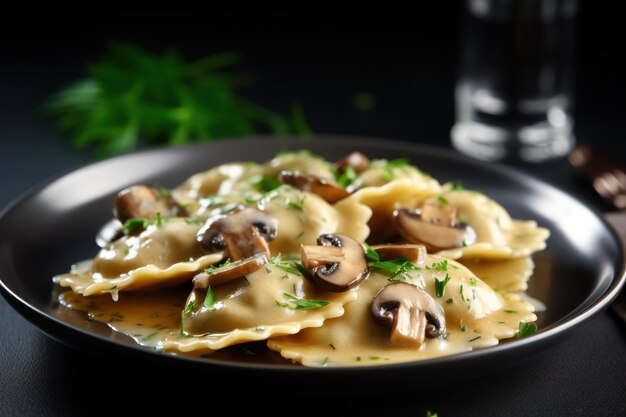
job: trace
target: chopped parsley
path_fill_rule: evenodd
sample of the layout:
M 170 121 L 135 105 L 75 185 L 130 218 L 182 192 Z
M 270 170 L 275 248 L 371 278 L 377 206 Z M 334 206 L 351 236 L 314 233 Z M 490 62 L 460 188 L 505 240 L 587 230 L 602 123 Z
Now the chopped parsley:
M 522 338 L 533 335 L 536 332 L 537 328 L 536 324 L 532 323 L 527 323 L 523 321 L 520 321 L 519 325 L 519 329 L 517 333 L 516 332 L 516 337 L 521 339 Z
M 462 332 L 466 332 L 466 328 L 465 324 L 461 321 L 460 325 L 460 329 Z
M 216 299 L 215 294 L 212 288 L 210 286 L 207 288 L 207 292 L 204 300 L 203 305 L 206 308 L 210 311 L 212 311 L 216 310 L 215 303 L 216 303 Z
M 298 210 L 296 211 L 304 212 L 304 204 L 306 197 L 307 196 L 302 196 L 302 197 L 296 200 L 291 200 L 290 198 L 286 198 L 285 203 L 286 208 L 291 209 Z
M 380 255 L 368 244 L 364 242 L 363 245 L 365 249 L 365 253 L 367 261 L 370 262 L 380 262 Z
M 395 179 L 395 170 L 398 168 L 409 166 L 409 162 L 407 158 L 398 158 L 400 159 L 389 160 L 384 166 L 384 173 L 382 174 L 382 178 L 387 181 L 391 181 L 391 180 Z
M 474 277 L 470 277 L 469 280 L 470 286 L 475 287 L 477 286 L 477 279 Z
M 281 183 L 278 179 L 269 177 L 260 174 L 252 177 L 248 180 L 252 185 L 260 191 L 265 192 L 271 191 L 279 187 L 280 187 Z
M 290 274 L 297 275 L 301 275 L 300 264 L 297 260 L 283 260 L 281 254 L 278 255 L 269 259 L 269 262 L 273 265 L 281 269 Z
M 427 410 L 426 413 L 426 417 L 438 417 L 438 413 L 437 412 L 433 412 L 429 410 Z
M 237 265 L 238 263 L 242 263 L 242 261 L 231 262 L 230 258 L 228 258 L 223 262 L 221 263 L 216 265 L 212 265 L 206 268 L 205 268 L 204 272 L 208 274 L 208 275 L 212 275 L 216 273 L 217 271 L 218 270 L 226 266 L 233 264 L 233 265 Z
M 464 287 L 465 286 L 461 285 L 459 291 L 462 300 L 465 304 L 468 300 L 465 298 L 464 291 Z
M 428 266 L 424 267 L 428 270 L 431 270 L 443 272 L 447 272 L 448 270 L 448 260 L 441 260 L 443 261 L 433 263 L 431 267 Z
M 350 185 L 354 183 L 358 177 L 357 173 L 354 170 L 351 166 L 347 166 L 341 174 L 337 173 L 336 177 L 336 181 L 339 186 L 345 188 Z
M 245 204 L 253 205 L 264 204 L 268 201 L 272 200 L 280 195 L 277 189 L 274 189 L 255 197 L 249 196 L 244 196 L 243 200 Z
M 461 191 L 465 190 L 465 189 L 461 181 L 459 180 L 455 180 L 450 183 L 451 185 L 451 191 Z
M 191 315 L 195 307 L 195 303 L 194 301 L 190 301 L 186 306 L 184 310 L 183 311 L 183 316 L 187 316 Z
M 479 336 L 474 337 L 468 340 L 468 342 L 473 342 L 481 338 L 480 334 Z
M 200 219 L 185 218 L 184 221 L 187 225 L 197 225 L 204 224 L 205 222 L 204 220 Z
M 142 229 L 147 227 L 150 223 L 150 221 L 145 219 L 136 218 L 133 218 L 126 220 L 123 227 L 125 235 L 129 235 L 138 229 Z
M 328 362 L 329 364 L 329 359 L 330 358 L 326 357 L 321 361 L 320 365 L 323 366 L 327 366 Z
M 283 302 L 275 300 L 277 306 L 296 310 L 305 310 L 316 309 L 325 306 L 329 304 L 329 302 L 321 300 L 315 300 L 295 299 L 287 302 Z M 290 293 L 289 296 L 293 296 Z M 287 292 L 283 294 L 288 294 Z
M 446 302 L 447 304 L 451 304 L 453 303 L 453 299 L 451 298 L 447 299 Z
M 438 297 L 442 297 L 444 296 L 445 288 L 450 279 L 449 275 L 446 272 L 446 275 L 444 279 L 440 281 L 440 280 L 435 277 L 435 284 L 436 296 Z
M 392 275 L 387 279 L 390 281 L 396 281 L 406 279 L 408 278 L 406 274 L 412 271 L 420 270 L 421 268 L 416 265 L 405 258 L 400 258 L 400 259 L 389 261 L 381 261 L 373 263 L 372 267 L 389 272 Z
M 449 205 L 449 201 L 445 198 L 442 196 L 438 196 L 437 199 L 438 204 L 441 205 Z
M 160 227 L 162 224 L 162 220 L 161 213 L 159 212 L 156 213 L 155 225 L 158 227 Z
M 515 310 L 510 310 L 507 309 L 503 310 L 503 311 L 508 314 L 513 314 L 518 312 Z

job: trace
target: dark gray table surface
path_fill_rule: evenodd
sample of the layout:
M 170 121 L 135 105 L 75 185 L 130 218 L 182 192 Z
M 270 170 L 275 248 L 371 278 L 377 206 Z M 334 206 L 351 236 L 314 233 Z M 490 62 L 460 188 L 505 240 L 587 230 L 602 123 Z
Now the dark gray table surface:
M 241 399 L 229 403 L 238 411 L 264 408 L 285 415 L 397 415 L 424 416 L 427 409 L 438 412 L 440 417 L 505 415 L 510 416 L 626 416 L 626 325 L 609 312 L 605 312 L 583 324 L 563 343 L 523 364 L 498 374 L 415 392 L 346 398 L 325 392 L 324 386 L 309 388 L 301 395 L 283 395 L 258 381 L 259 389 L 253 392 L 238 392 L 236 387 L 231 388 Z M 204 388 L 202 378 L 154 369 L 148 365 L 133 363 L 121 355 L 104 352 L 81 352 L 60 344 L 41 333 L 0 298 L 0 416 L 87 415 L 94 412 L 111 414 L 134 410 L 146 414 L 166 406 L 178 406 L 181 414 L 215 414 L 214 404 L 225 401 L 223 397 L 216 398 Z M 287 64 L 280 53 L 271 54 L 271 66 L 263 58 L 269 51 L 252 45 L 246 55 L 263 82 L 248 92 L 249 97 L 277 109 L 286 109 L 294 97 L 302 99 L 310 122 L 317 132 L 350 133 L 409 140 L 450 148 L 448 135 L 453 116 L 452 88 L 453 72 L 448 70 L 445 56 L 434 57 L 445 63 L 422 62 L 397 67 L 391 78 L 386 66 L 372 68 L 369 61 L 356 76 L 354 70 L 361 62 L 320 73 L 302 82 L 313 63 L 301 57 L 286 73 L 274 70 Z M 44 72 L 37 64 L 42 57 L 32 57 L 13 48 L 1 63 L 0 86 L 0 208 L 41 180 L 90 162 L 88 152 L 76 151 L 60 139 L 51 125 L 35 116 L 37 108 L 51 92 L 80 75 L 80 64 L 86 56 L 74 57 L 66 50 L 48 54 L 49 61 Z M 598 82 L 592 86 L 583 84 L 576 128 L 581 142 L 600 144 L 622 157 L 626 148 L 622 142 L 626 123 L 610 102 L 595 98 L 606 98 L 624 86 L 623 80 L 597 77 Z M 607 209 L 562 160 L 540 165 L 519 167 L 565 190 L 599 210 Z M 377 96 L 377 107 L 368 114 L 356 112 L 351 105 L 351 95 L 364 89 Z M 348 51 L 348 61 L 362 55 Z M 126 407 L 121 405 L 121 398 L 129 399 Z M 431 53 L 436 55 L 441 49 L 432 47 Z

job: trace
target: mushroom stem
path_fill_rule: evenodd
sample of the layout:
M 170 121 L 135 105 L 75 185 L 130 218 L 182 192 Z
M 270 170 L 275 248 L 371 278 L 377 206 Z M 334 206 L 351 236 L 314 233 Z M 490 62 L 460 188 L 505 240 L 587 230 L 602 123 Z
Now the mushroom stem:
M 302 244 L 300 247 L 300 254 L 303 266 L 308 270 L 319 266 L 320 265 L 330 264 L 340 262 L 344 260 L 345 256 L 341 247 L 328 246 L 308 245 Z
M 425 312 L 416 307 L 410 307 L 405 304 L 401 304 L 398 308 L 392 324 L 391 341 L 396 344 L 403 344 L 411 346 L 419 347 L 423 344 L 426 332 L 427 320 Z
M 456 208 L 452 206 L 445 205 L 423 204 L 421 211 L 421 217 L 423 221 L 434 224 L 438 224 L 447 226 L 451 226 L 455 223 L 456 215 Z
M 380 257 L 381 261 L 389 261 L 404 258 L 419 266 L 425 262 L 426 252 L 425 246 L 413 244 L 383 244 L 372 246 L 372 249 L 376 251 Z

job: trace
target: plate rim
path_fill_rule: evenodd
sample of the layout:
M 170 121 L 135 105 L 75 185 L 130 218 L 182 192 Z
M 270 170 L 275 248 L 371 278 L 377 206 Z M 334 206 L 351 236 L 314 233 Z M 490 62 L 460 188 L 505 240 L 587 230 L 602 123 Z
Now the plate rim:
M 397 363 L 330 367 L 309 367 L 280 364 L 247 363 L 173 354 L 152 348 L 120 342 L 75 326 L 49 314 L 26 301 L 8 286 L 0 274 L 0 292 L 11 306 L 39 330 L 54 339 L 72 347 L 72 343 L 60 338 L 48 331 L 39 321 L 48 322 L 104 345 L 110 345 L 117 350 L 143 356 L 148 353 L 152 357 L 172 362 L 250 371 L 267 371 L 283 373 L 313 373 L 335 371 L 354 373 L 362 373 L 380 370 L 382 372 L 404 370 L 430 369 L 453 363 L 464 363 L 474 360 L 482 360 L 486 357 L 494 357 L 514 351 L 522 351 L 530 346 L 544 342 L 555 344 L 559 335 L 565 335 L 606 308 L 617 296 L 626 282 L 626 248 L 617 234 L 598 209 L 586 205 L 548 182 L 516 168 L 497 163 L 486 164 L 457 153 L 451 149 L 385 138 L 354 135 L 315 134 L 308 139 L 267 135 L 255 135 L 221 141 L 200 142 L 172 148 L 165 146 L 144 149 L 102 160 L 84 164 L 51 176 L 36 184 L 11 201 L 0 213 L 0 226 L 6 216 L 21 204 L 55 182 L 67 176 L 77 174 L 82 170 L 138 157 L 148 158 L 153 154 L 159 154 L 165 151 L 189 152 L 192 148 L 210 148 L 220 144 L 269 141 L 279 149 L 302 149 L 307 147 L 307 143 L 326 143 L 330 146 L 339 142 L 343 145 L 353 145 L 357 150 L 359 146 L 396 151 L 408 150 L 431 155 L 465 165 L 470 165 L 480 170 L 493 172 L 512 180 L 548 190 L 583 206 L 607 229 L 619 251 L 618 259 L 614 260 L 617 268 L 609 286 L 591 303 L 579 311 L 573 310 L 550 325 L 541 329 L 532 337 L 520 339 L 490 347 L 429 359 Z

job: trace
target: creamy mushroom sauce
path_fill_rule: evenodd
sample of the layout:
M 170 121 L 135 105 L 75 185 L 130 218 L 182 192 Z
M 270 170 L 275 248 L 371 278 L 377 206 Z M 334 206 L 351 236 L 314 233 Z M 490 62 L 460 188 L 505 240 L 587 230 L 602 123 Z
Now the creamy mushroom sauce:
M 307 366 L 366 365 L 417 360 L 453 354 L 478 348 L 496 345 L 500 339 L 514 336 L 520 321 L 531 322 L 536 320 L 532 304 L 520 298 L 518 294 L 506 292 L 497 293 L 465 267 L 451 259 L 447 261 L 446 272 L 431 266 L 447 258 L 428 256 L 425 264 L 431 268 L 409 273 L 404 281 L 425 289 L 434 297 L 435 293 L 434 278 L 443 279 L 447 273 L 451 279 L 445 288 L 443 296 L 435 298 L 444 308 L 447 324 L 446 329 L 447 336 L 427 340 L 421 349 L 408 348 L 394 345 L 389 339 L 389 328 L 371 319 L 370 305 L 374 295 L 389 282 L 388 275 L 381 273 L 374 273 L 359 287 L 357 300 L 346 305 L 346 312 L 342 317 L 327 321 L 322 328 L 306 329 L 295 335 L 269 339 L 268 348 L 280 352 L 282 356 Z M 500 285 L 496 277 L 492 277 L 492 284 Z
M 514 336 L 521 321 L 531 322 L 537 319 L 532 310 L 537 303 L 523 294 L 534 267 L 529 255 L 544 248 L 548 233 L 534 222 L 511 219 L 505 209 L 481 193 L 455 189 L 449 184 L 442 186 L 433 178 L 406 164 L 374 161 L 348 187 L 354 194 L 332 205 L 316 195 L 284 185 L 268 190 L 261 181 L 267 178 L 275 179 L 282 170 L 293 170 L 331 182 L 335 179 L 334 165 L 305 151 L 280 155 L 266 164 L 246 163 L 229 163 L 195 175 L 173 191 L 171 195 L 191 212 L 188 219 L 173 218 L 151 223 L 139 234 L 124 237 L 102 249 L 94 259 L 77 264 L 69 273 L 53 277 L 56 284 L 73 289 L 60 294 L 59 300 L 62 307 L 87 312 L 89 319 L 105 323 L 115 330 L 130 336 L 139 344 L 169 351 L 198 355 L 207 354 L 231 345 L 268 339 L 268 347 L 291 361 L 309 366 L 371 365 L 441 356 L 497 344 L 498 340 Z M 389 280 L 389 274 L 374 269 L 359 287 L 343 293 L 331 293 L 321 290 L 300 274 L 290 273 L 271 263 L 244 278 L 213 288 L 216 302 L 209 308 L 202 305 L 207 293 L 191 289 L 189 283 L 195 274 L 224 260 L 222 253 L 204 254 L 198 246 L 194 236 L 205 220 L 247 206 L 255 207 L 275 217 L 279 225 L 278 237 L 269 244 L 271 254 L 295 257 L 301 244 L 313 244 L 321 233 L 342 233 L 372 244 L 393 242 L 399 239 L 392 222 L 393 211 L 399 208 L 415 209 L 428 201 L 449 204 L 457 208 L 457 220 L 469 223 L 476 230 L 478 239 L 474 245 L 439 252 L 447 258 L 429 255 L 423 268 L 403 274 L 403 279 L 425 290 L 443 306 L 447 322 L 446 336 L 427 340 L 420 349 L 394 346 L 390 341 L 388 327 L 375 321 L 370 311 L 371 299 Z M 294 298 L 328 302 L 316 308 L 301 310 L 285 307 Z M 436 297 L 434 278 L 442 280 L 447 273 L 450 278 L 442 297 Z M 447 271 L 432 266 L 443 261 L 447 262 Z

